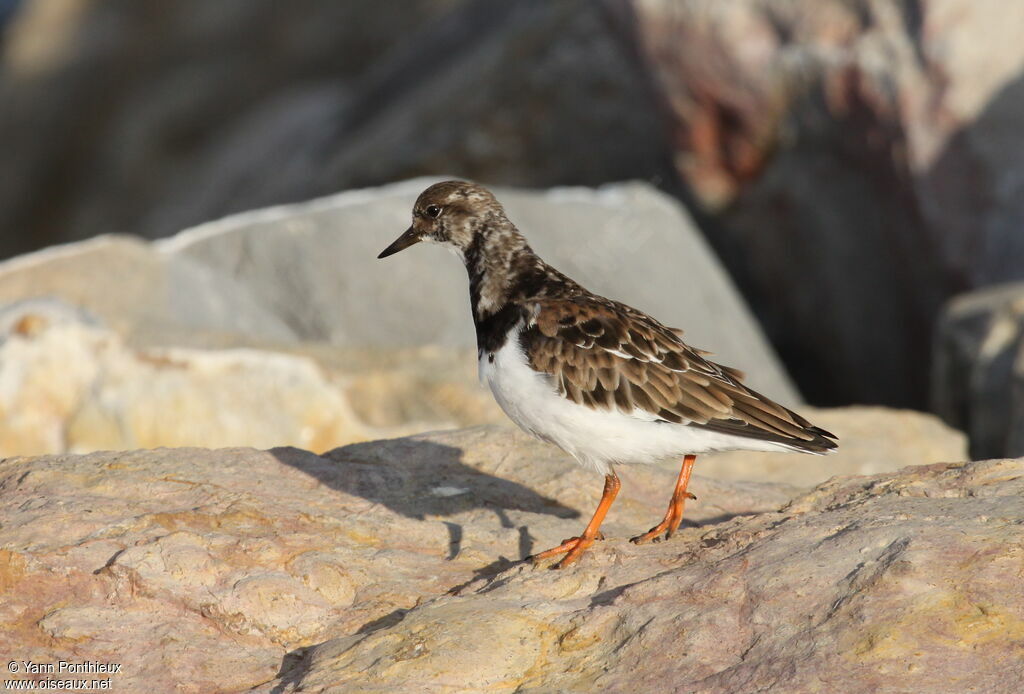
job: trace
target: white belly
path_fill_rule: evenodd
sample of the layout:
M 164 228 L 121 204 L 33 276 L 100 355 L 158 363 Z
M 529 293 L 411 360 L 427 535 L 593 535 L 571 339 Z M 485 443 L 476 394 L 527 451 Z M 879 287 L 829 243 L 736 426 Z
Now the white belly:
M 510 335 L 504 346 L 494 355 L 482 354 L 479 363 L 480 380 L 489 386 L 498 404 L 515 423 L 530 434 L 557 445 L 585 465 L 607 474 L 612 464 L 651 463 L 688 454 L 737 449 L 772 451 L 793 450 L 783 445 L 718 433 L 678 424 L 655 421 L 653 415 L 636 409 L 632 415 L 613 410 L 598 410 L 574 403 L 559 394 L 548 377 L 531 369 L 520 346 L 517 332 Z

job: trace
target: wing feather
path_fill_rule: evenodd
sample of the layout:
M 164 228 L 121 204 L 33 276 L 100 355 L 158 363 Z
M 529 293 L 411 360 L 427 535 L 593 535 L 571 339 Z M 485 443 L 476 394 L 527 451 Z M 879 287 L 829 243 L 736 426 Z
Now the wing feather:
M 616 409 L 628 415 L 640 410 L 666 422 L 691 425 L 740 436 L 776 441 L 816 453 L 835 447 L 834 436 L 812 425 L 799 415 L 742 385 L 743 372 L 711 362 L 703 351 L 691 348 L 681 340 L 681 332 L 664 326 L 649 316 L 622 304 L 591 295 L 580 295 L 565 299 L 542 299 L 531 302 L 527 314 L 534 317 L 520 334 L 520 341 L 533 370 L 550 375 L 559 392 L 572 402 L 597 408 Z

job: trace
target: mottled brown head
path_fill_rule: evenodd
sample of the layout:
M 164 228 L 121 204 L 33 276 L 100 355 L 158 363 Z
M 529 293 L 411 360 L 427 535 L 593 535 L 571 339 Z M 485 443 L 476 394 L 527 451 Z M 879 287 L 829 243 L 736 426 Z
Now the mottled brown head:
M 446 181 L 430 186 L 420 195 L 413 208 L 412 225 L 377 257 L 384 258 L 422 241 L 444 245 L 464 258 L 467 250 L 489 222 L 500 221 L 507 222 L 502 207 L 488 190 L 478 185 L 463 181 Z

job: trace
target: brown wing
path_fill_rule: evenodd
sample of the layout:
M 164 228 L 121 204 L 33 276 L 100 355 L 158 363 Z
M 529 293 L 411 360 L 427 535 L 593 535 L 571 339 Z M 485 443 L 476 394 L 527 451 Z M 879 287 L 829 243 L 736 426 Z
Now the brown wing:
M 519 337 L 532 369 L 550 375 L 561 394 L 575 403 L 630 413 L 640 409 L 666 422 L 682 423 L 740 436 L 776 441 L 817 453 L 836 446 L 833 435 L 810 424 L 806 419 L 742 385 L 742 373 L 703 358 L 703 353 L 684 344 L 678 333 L 642 313 L 620 303 L 592 296 L 578 296 L 571 299 L 533 301 L 532 320 Z

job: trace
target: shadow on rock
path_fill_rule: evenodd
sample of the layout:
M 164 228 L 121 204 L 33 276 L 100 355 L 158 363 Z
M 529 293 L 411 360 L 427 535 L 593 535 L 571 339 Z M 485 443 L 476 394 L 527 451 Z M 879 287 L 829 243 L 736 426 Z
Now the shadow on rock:
M 278 460 L 302 471 L 334 489 L 378 503 L 403 516 L 420 520 L 449 516 L 479 508 L 493 511 L 504 528 L 516 527 L 506 512 L 515 511 L 552 515 L 561 518 L 578 518 L 580 513 L 523 485 L 475 469 L 462 462 L 463 452 L 458 448 L 429 441 L 408 438 L 355 444 L 333 450 L 321 456 L 293 447 L 276 448 L 270 451 Z M 444 521 L 449 533 L 451 547 L 448 559 L 454 558 L 459 553 L 463 532 L 459 523 Z M 525 557 L 531 552 L 533 542 L 527 527 L 521 526 L 520 531 L 520 550 Z

